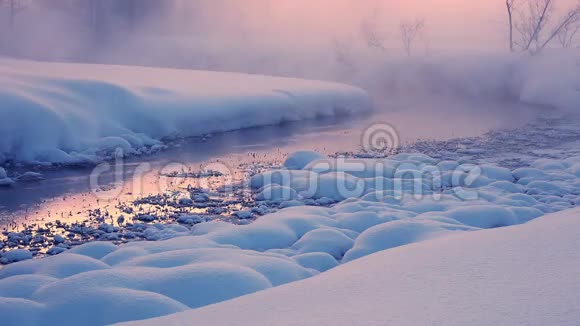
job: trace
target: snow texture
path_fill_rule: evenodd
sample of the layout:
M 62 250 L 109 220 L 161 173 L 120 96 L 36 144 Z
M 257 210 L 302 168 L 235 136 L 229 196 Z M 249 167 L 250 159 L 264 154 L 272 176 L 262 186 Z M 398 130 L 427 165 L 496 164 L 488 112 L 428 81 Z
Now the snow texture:
M 49 63 L 0 59 L 0 164 L 9 160 L 30 163 L 74 164 L 92 162 L 117 155 L 143 154 L 163 148 L 159 141 L 166 137 L 200 136 L 205 134 L 326 116 L 356 113 L 371 109 L 367 93 L 358 88 L 327 82 L 230 73 L 100 65 Z
M 299 152 L 295 152 L 288 156 L 284 163 L 284 167 L 285 167 L 291 170 L 298 170 L 302 169 L 310 163 L 315 160 L 324 159 L 323 155 L 316 152 L 310 151 L 301 151 Z
M 536 285 L 536 272 L 547 278 L 546 270 L 526 265 L 528 256 L 539 253 L 544 262 L 530 260 L 562 273 L 557 264 L 568 264 L 556 259 L 562 255 L 575 255 L 579 226 L 573 221 L 580 212 L 569 213 L 568 222 L 559 217 L 543 218 L 542 222 L 523 227 L 521 233 L 531 233 L 522 240 L 517 227 L 506 231 L 482 232 L 478 235 L 460 236 L 475 231 L 521 225 L 553 212 L 575 207 L 575 201 L 580 191 L 577 174 L 578 156 L 560 160 L 539 160 L 529 168 L 512 171 L 490 165 L 483 166 L 478 177 L 486 181 L 471 180 L 471 185 L 444 186 L 433 177 L 427 177 L 419 183 L 422 196 L 417 198 L 414 185 L 404 186 L 410 179 L 407 172 L 435 165 L 447 171 L 453 167 L 465 176 L 474 170 L 462 168 L 459 162 L 439 161 L 421 154 L 401 154 L 388 159 L 361 160 L 367 168 L 351 172 L 337 160 L 325 171 L 315 169 L 314 160 L 301 170 L 270 171 L 269 175 L 284 173 L 294 177 L 289 179 L 255 177 L 252 181 L 257 188 L 283 184 L 284 189 L 293 189 L 297 195 L 293 206 L 259 218 L 253 223 L 236 225 L 220 222 L 201 223 L 189 230 L 181 226 L 152 226 L 145 231 L 151 242 L 134 242 L 118 246 L 103 242 L 89 243 L 52 257 L 15 263 L 0 269 L 0 311 L 5 325 L 98 325 L 156 317 L 214 304 L 248 294 L 312 277 L 322 280 L 317 274 L 344 264 L 329 276 L 340 279 L 317 293 L 352 293 L 350 300 L 365 300 L 363 291 L 379 286 L 386 300 L 405 299 L 392 306 L 399 309 L 410 309 L 409 304 L 419 297 L 422 315 L 405 310 L 389 310 L 393 315 L 368 315 L 374 318 L 391 318 L 402 323 L 408 317 L 411 325 L 418 318 L 442 318 L 456 314 L 440 314 L 438 309 L 427 309 L 430 302 L 446 312 L 464 298 L 477 301 L 467 311 L 476 316 L 483 306 L 476 298 L 480 291 L 492 291 L 482 297 L 499 296 L 495 290 L 509 288 L 505 282 L 514 278 L 518 289 Z M 525 307 L 529 304 L 489 300 L 498 307 L 473 321 L 489 324 L 523 312 L 508 307 Z M 564 292 L 562 304 L 540 301 L 556 311 L 575 301 L 568 296 L 579 292 L 569 276 L 570 288 Z M 322 181 L 311 199 L 302 190 L 308 176 Z M 330 207 L 306 206 L 314 198 L 344 200 Z M 348 196 L 337 190 L 341 182 L 360 184 L 362 188 Z M 381 251 L 393 252 L 393 258 L 376 261 L 363 258 Z M 552 314 L 545 308 L 537 310 L 556 321 L 576 315 Z M 6 258 L 18 260 L 30 257 L 23 252 L 8 252 Z M 319 303 L 344 305 L 347 299 L 319 299 Z M 527 289 L 520 297 L 506 296 L 500 300 L 522 300 L 532 297 Z M 547 295 L 540 300 L 548 300 L 561 291 L 559 283 Z M 258 318 L 239 319 L 234 312 L 220 316 L 246 322 Z M 357 309 L 333 309 L 334 312 L 358 314 Z M 421 297 L 428 285 L 434 286 L 432 296 Z M 553 258 L 542 256 L 547 247 L 555 249 Z M 474 287 L 479 290 L 458 295 L 459 290 Z M 468 283 L 470 277 L 492 283 Z M 345 281 L 351 279 L 361 282 L 361 288 Z M 457 320 L 465 321 L 468 315 L 457 313 Z M 423 280 L 412 287 L 409 280 L 416 278 Z M 514 242 L 502 235 L 513 233 Z M 375 162 L 381 162 L 383 169 L 375 169 Z M 342 322 L 357 321 L 347 316 Z M 534 174 L 536 181 L 525 181 Z M 558 278 L 553 282 L 564 282 L 566 278 Z M 226 325 L 233 320 L 221 319 Z M 556 221 L 553 227 L 546 221 Z M 496 265 L 488 260 L 495 257 Z M 349 275 L 356 270 L 358 277 Z M 424 246 L 416 244 L 433 241 Z M 318 306 L 310 301 L 310 308 Z M 449 292 L 440 284 L 449 286 Z
M 281 170 L 262 173 L 250 179 L 259 201 L 269 201 L 286 208 L 242 226 L 210 221 L 191 228 L 154 225 L 145 231 L 150 242 L 135 242 L 117 246 L 103 242 L 90 243 L 42 260 L 33 260 L 30 251 L 18 249 L 1 254 L 1 262 L 15 262 L 0 269 L 0 318 L 2 325 L 100 325 L 173 315 L 147 324 L 183 324 L 262 325 L 283 323 L 289 325 L 411 325 L 434 324 L 459 325 L 576 325 L 580 319 L 579 301 L 580 285 L 576 271 L 580 269 L 580 211 L 576 209 L 580 192 L 580 157 L 539 160 L 527 167 L 511 170 L 491 165 L 472 167 L 457 161 L 441 161 L 415 153 L 401 154 L 388 159 L 359 159 L 357 169 L 341 160 L 330 160 L 310 151 L 291 154 Z M 146 154 L 163 148 L 162 140 L 319 117 L 361 112 L 371 108 L 366 91 L 341 84 L 241 74 L 134 67 L 49 63 L 0 59 L 0 164 L 10 161 L 38 164 L 75 164 L 100 161 L 120 154 Z M 386 63 L 356 77 L 371 93 L 391 97 L 396 94 L 445 95 L 483 99 L 498 98 L 577 111 L 580 99 L 577 57 L 560 53 L 548 53 L 531 58 L 512 56 L 424 59 L 428 62 Z M 0 168 L 0 185 L 11 185 L 18 177 Z M 239 218 L 253 218 L 252 211 L 239 211 Z M 23 180 L 35 180 L 42 176 L 27 173 Z M 186 216 L 183 221 L 195 223 L 196 216 Z
M 15 183 L 13 179 L 9 178 L 8 177 L 7 172 L 4 168 L 0 167 L 0 187 L 7 186 L 9 186 Z
M 11 251 L 0 254 L 0 263 L 7 264 L 31 259 L 33 258 L 33 254 L 28 250 L 24 249 L 17 249 L 15 250 L 11 250 Z
M 577 307 L 580 285 L 576 271 L 580 269 L 580 253 L 577 249 L 580 235 L 580 209 L 575 209 L 547 216 L 525 225 L 453 236 L 381 252 L 304 281 L 255 294 L 224 303 L 153 320 L 131 323 L 125 325 L 184 325 L 201 324 L 224 325 L 274 325 L 283 321 L 284 325 L 529 325 L 576 325 L 580 319 L 580 311 Z

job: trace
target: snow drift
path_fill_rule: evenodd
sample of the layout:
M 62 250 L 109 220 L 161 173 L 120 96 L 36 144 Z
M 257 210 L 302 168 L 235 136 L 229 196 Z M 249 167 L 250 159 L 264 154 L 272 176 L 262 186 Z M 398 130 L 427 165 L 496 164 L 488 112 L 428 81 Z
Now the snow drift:
M 421 198 L 415 198 L 413 188 L 400 188 L 406 196 L 400 197 L 390 189 L 366 188 L 362 197 L 352 197 L 330 207 L 305 206 L 312 198 L 304 198 L 301 191 L 291 192 L 301 206 L 289 208 L 264 216 L 247 225 L 235 225 L 220 221 L 201 223 L 190 229 L 180 226 L 150 225 L 146 232 L 157 242 L 133 242 L 118 246 L 105 242 L 94 242 L 70 249 L 60 254 L 40 260 L 30 260 L 32 255 L 25 250 L 4 252 L 0 258 L 16 263 L 0 268 L 0 314 L 4 325 L 99 325 L 157 317 L 214 304 L 248 294 L 312 277 L 343 264 L 347 266 L 332 275 L 360 281 L 350 273 L 356 273 L 363 283 L 394 277 L 392 281 L 410 275 L 427 279 L 412 292 L 380 283 L 391 295 L 384 298 L 396 301 L 399 294 L 413 303 L 415 291 L 425 291 L 432 266 L 422 266 L 421 253 L 407 255 L 396 249 L 440 238 L 445 238 L 420 248 L 442 247 L 437 250 L 424 249 L 431 262 L 449 261 L 435 279 L 447 282 L 471 276 L 463 267 L 495 274 L 493 267 L 508 274 L 512 265 L 492 265 L 486 260 L 491 253 L 500 254 L 510 263 L 516 255 L 533 256 L 545 243 L 575 251 L 578 224 L 559 224 L 568 232 L 575 232 L 574 237 L 562 236 L 549 225 L 522 229 L 532 231 L 524 244 L 536 241 L 528 253 L 522 245 L 491 236 L 477 236 L 477 243 L 470 248 L 468 235 L 456 241 L 453 236 L 488 229 L 525 224 L 545 214 L 577 206 L 580 187 L 578 176 L 580 156 L 561 160 L 538 160 L 529 167 L 512 171 L 494 166 L 484 166 L 481 176 L 482 181 L 471 185 L 480 198 L 466 199 L 452 184 L 439 189 L 426 190 Z M 394 168 L 397 163 L 407 171 L 413 166 L 421 168 L 426 164 L 435 164 L 443 169 L 455 168 L 460 162 L 443 161 L 419 154 L 401 154 L 384 161 Z M 285 170 L 294 173 L 306 172 L 315 175 L 326 175 L 330 181 L 315 194 L 318 201 L 338 193 L 332 186 L 344 180 L 334 171 L 324 173 L 305 170 Z M 381 181 L 380 185 L 392 185 L 396 179 L 384 174 L 388 169 L 377 171 L 370 164 L 368 171 L 357 171 L 358 177 Z M 286 165 L 308 169 L 320 156 L 304 152 L 293 155 Z M 400 257 L 379 262 L 381 271 L 373 270 L 375 262 L 363 258 L 383 250 L 401 252 Z M 341 279 L 332 285 L 337 290 L 364 295 L 363 289 Z M 347 299 L 319 298 L 320 302 L 309 302 L 314 307 L 329 301 L 343 306 Z M 514 275 L 523 280 L 520 269 L 515 269 Z M 461 288 L 470 288 L 470 282 L 462 281 Z M 517 283 L 523 286 L 534 286 L 534 277 L 530 283 Z M 318 293 L 331 293 L 330 285 Z M 545 266 L 564 266 L 552 264 L 548 257 Z M 454 295 L 458 287 L 449 287 Z M 235 318 L 236 314 L 228 314 L 226 318 Z M 369 270 L 359 264 L 371 265 Z M 438 298 L 426 297 L 438 303 Z M 225 324 L 234 320 L 222 319 Z M 539 271 L 532 267 L 528 272 Z
M 118 148 L 129 154 L 158 149 L 160 139 L 172 136 L 193 136 L 290 121 L 358 112 L 370 109 L 367 94 L 359 88 L 325 82 L 229 73 L 99 65 L 46 63 L 0 59 L 0 163 L 10 160 L 31 163 L 50 163 L 71 164 L 92 161 L 114 155 Z
M 576 272 L 580 267 L 580 253 L 577 249 L 580 232 L 580 210 L 575 209 L 543 217 L 526 225 L 454 236 L 381 252 L 304 281 L 255 294 L 224 303 L 148 321 L 129 323 L 125 325 L 182 325 L 201 324 L 224 325 L 265 325 L 282 323 L 286 325 L 427 325 L 431 324 L 464 325 L 576 325 L 580 317 L 580 311 L 576 306 L 580 291 L 580 283 Z

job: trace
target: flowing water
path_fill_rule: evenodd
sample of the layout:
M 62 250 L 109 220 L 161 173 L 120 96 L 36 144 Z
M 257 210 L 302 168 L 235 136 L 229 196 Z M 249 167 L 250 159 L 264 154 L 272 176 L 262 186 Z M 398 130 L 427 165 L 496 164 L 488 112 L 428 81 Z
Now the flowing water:
M 525 125 L 534 117 L 534 109 L 516 104 L 506 103 L 490 103 L 483 105 L 479 103 L 466 101 L 453 103 L 445 102 L 423 104 L 419 106 L 402 107 L 384 112 L 379 112 L 357 117 L 346 117 L 287 123 L 280 125 L 247 129 L 214 135 L 210 138 L 182 140 L 166 151 L 152 156 L 130 158 L 123 161 L 121 167 L 112 167 L 99 173 L 98 187 L 102 190 L 117 190 L 121 201 L 130 194 L 118 191 L 121 183 L 126 187 L 136 170 L 146 164 L 150 165 L 149 171 L 142 181 L 143 195 L 156 193 L 159 172 L 173 163 L 193 169 L 219 161 L 235 170 L 241 164 L 259 163 L 264 165 L 280 163 L 288 153 L 299 150 L 313 150 L 328 154 L 340 152 L 360 151 L 364 130 L 376 124 L 387 123 L 395 128 L 402 144 L 423 140 L 443 140 L 481 135 L 491 130 L 514 128 Z M 10 221 L 29 221 L 39 218 L 48 219 L 78 211 L 83 208 L 98 208 L 100 204 L 91 192 L 90 176 L 95 167 L 78 167 L 51 171 L 43 171 L 44 180 L 34 183 L 19 184 L 10 188 L 0 188 L 0 226 Z M 123 173 L 117 173 L 119 168 Z

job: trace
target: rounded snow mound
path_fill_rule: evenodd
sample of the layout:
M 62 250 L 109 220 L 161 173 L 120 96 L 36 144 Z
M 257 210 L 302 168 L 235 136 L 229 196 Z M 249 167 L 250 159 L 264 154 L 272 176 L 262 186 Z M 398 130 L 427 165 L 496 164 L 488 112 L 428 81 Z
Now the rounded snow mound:
M 311 277 L 340 265 L 374 253 L 441 237 L 487 229 L 522 224 L 537 218 L 548 212 L 574 207 L 580 190 L 576 168 L 580 160 L 540 161 L 531 168 L 523 168 L 513 171 L 489 165 L 484 166 L 475 174 L 476 169 L 450 161 L 438 161 L 427 156 L 412 153 L 398 155 L 389 159 L 364 160 L 352 174 L 344 163 L 328 164 L 325 169 L 269 171 L 255 176 L 250 180 L 258 198 L 273 201 L 293 198 L 290 202 L 303 206 L 286 208 L 261 217 L 249 224 L 237 225 L 217 221 L 197 224 L 190 230 L 183 227 L 157 225 L 146 232 L 159 241 L 129 243 L 119 246 L 103 242 L 85 244 L 55 256 L 40 260 L 30 260 L 31 252 L 19 251 L 4 253 L 1 259 L 11 262 L 25 260 L 0 268 L 0 313 L 5 323 L 18 324 L 100 325 L 159 316 L 208 305 L 269 288 Z M 447 184 L 437 181 L 437 175 L 456 174 L 461 178 Z M 316 159 L 306 166 L 314 167 L 315 162 L 333 161 Z M 470 184 L 460 184 L 465 179 Z
M 15 183 L 10 177 L 9 179 L 6 171 L 4 168 L 0 167 L 0 187 L 5 186 L 9 186 Z M 0 162 L 1 164 L 1 160 Z
M 310 163 L 317 160 L 326 158 L 321 154 L 311 151 L 300 151 L 290 154 L 284 163 L 284 167 L 290 170 L 301 170 L 305 167 Z
M 294 200 L 298 198 L 298 194 L 295 189 L 274 184 L 270 185 L 266 185 L 256 196 L 256 200 L 261 201 L 267 201 L 279 203 L 286 201 Z
M 361 234 L 357 239 L 353 248 L 347 252 L 342 262 L 348 262 L 368 255 L 380 251 L 414 243 L 439 236 L 450 231 L 444 227 L 444 224 L 436 223 L 430 223 L 410 221 L 395 221 L 388 223 L 382 224 L 371 228 Z

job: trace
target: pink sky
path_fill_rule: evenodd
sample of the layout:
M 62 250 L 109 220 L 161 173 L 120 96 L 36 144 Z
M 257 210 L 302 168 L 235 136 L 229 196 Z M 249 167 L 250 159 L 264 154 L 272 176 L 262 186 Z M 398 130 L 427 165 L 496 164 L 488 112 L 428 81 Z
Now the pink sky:
M 293 44 L 300 44 L 305 47 L 337 38 L 346 39 L 359 37 L 361 21 L 376 18 L 379 25 L 389 42 L 399 45 L 399 25 L 404 21 L 420 18 L 426 21 L 425 36 L 431 49 L 499 49 L 505 47 L 507 32 L 507 23 L 504 0 L 246 0 L 242 1 L 230 0 L 208 0 L 213 9 L 205 10 L 207 30 L 211 32 L 224 32 L 227 36 L 243 31 L 247 35 L 265 43 L 278 40 Z M 578 0 L 556 0 L 557 7 L 567 7 Z
M 258 28 L 274 22 L 276 26 L 275 31 L 285 33 L 294 34 L 302 41 L 309 39 L 317 41 L 319 37 L 326 38 L 330 35 L 339 35 L 356 33 L 360 26 L 361 19 L 372 17 L 376 15 L 386 34 L 395 34 L 386 37 L 397 38 L 398 27 L 401 21 L 422 18 L 426 21 L 431 42 L 437 44 L 444 44 L 445 48 L 454 44 L 459 45 L 488 43 L 492 40 L 499 44 L 504 36 L 498 36 L 505 27 L 503 7 L 503 0 L 407 0 L 403 1 L 385 0 L 300 0 L 285 1 L 271 1 L 270 19 L 263 20 L 257 17 L 252 20 L 257 22 Z

